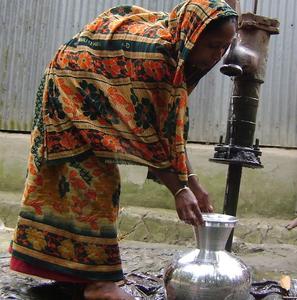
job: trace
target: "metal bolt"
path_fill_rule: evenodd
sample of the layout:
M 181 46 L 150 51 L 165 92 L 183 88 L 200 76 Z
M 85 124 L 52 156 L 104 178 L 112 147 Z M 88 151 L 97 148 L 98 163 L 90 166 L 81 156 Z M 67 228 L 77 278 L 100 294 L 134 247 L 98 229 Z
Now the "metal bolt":
M 259 140 L 257 137 L 255 141 L 254 149 L 257 150 L 259 149 Z
M 223 135 L 220 135 L 219 144 L 222 145 L 223 143 Z

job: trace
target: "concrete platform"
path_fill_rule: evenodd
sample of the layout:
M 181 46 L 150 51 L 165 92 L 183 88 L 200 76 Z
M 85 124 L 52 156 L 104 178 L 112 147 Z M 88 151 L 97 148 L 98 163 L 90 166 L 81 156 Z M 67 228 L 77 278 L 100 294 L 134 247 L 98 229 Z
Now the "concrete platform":
M 155 243 L 163 243 L 187 246 L 195 246 L 195 241 L 192 226 L 182 223 L 178 218 L 176 212 L 172 210 L 151 208 L 135 207 L 123 207 L 120 214 L 119 223 L 119 235 L 120 239 L 130 240 Z M 239 222 L 235 229 L 235 236 L 241 240 L 248 243 L 265 244 L 265 243 L 274 244 L 286 244 L 297 245 L 297 230 L 286 230 L 285 225 L 290 221 L 283 219 L 283 220 L 271 218 L 244 218 L 239 218 Z M 296 263 L 297 265 L 297 256 Z

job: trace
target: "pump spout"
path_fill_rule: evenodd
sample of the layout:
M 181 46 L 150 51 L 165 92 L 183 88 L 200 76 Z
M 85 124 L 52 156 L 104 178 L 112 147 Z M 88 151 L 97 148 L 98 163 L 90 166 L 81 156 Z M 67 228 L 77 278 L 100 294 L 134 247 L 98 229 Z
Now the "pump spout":
M 253 51 L 247 47 L 243 45 L 239 35 L 235 38 L 234 38 L 228 51 L 227 52 L 223 61 L 223 64 L 220 70 L 222 74 L 232 77 L 245 75 L 252 74 L 257 69 L 258 61 L 258 55 Z
M 239 65 L 233 64 L 223 64 L 220 69 L 221 73 L 223 73 L 223 74 L 231 77 L 240 76 L 243 74 L 243 70 L 242 69 Z

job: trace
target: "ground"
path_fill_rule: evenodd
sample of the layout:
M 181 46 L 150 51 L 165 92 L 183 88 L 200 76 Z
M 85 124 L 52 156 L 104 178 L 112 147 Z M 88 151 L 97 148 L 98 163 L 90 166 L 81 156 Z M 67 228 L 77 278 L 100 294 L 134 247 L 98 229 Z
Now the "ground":
M 128 275 L 129 282 L 135 282 L 135 278 L 139 278 L 137 274 L 145 274 L 152 275 L 156 280 L 152 287 L 160 287 L 159 292 L 155 292 L 152 296 L 143 296 L 139 290 L 133 288 L 133 284 L 124 288 L 138 296 L 138 299 L 146 299 L 159 300 L 164 299 L 162 293 L 161 280 L 163 269 L 175 256 L 191 250 L 190 247 L 172 245 L 157 243 L 148 243 L 123 240 L 120 244 L 124 269 Z M 253 276 L 253 281 L 270 280 L 279 280 L 282 274 L 288 274 L 293 278 L 297 278 L 297 271 L 296 267 L 297 255 L 297 246 L 286 244 L 256 244 L 244 243 L 243 241 L 235 240 L 233 249 L 235 254 L 241 258 L 251 269 Z M 0 233 L 0 263 L 1 267 L 0 276 L 0 299 L 21 300 L 45 300 L 49 299 L 62 300 L 67 300 L 67 296 L 71 287 L 53 285 L 48 281 L 35 278 L 34 279 L 9 271 L 9 255 L 6 250 L 8 245 L 11 234 L 11 230 L 7 229 L 3 229 Z M 149 282 L 145 278 L 143 282 Z

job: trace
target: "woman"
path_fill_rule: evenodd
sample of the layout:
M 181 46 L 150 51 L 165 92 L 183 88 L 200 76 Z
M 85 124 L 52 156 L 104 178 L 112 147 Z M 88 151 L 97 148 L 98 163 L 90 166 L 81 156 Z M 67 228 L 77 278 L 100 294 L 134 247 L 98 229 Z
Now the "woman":
M 188 127 L 188 96 L 198 82 L 222 57 L 234 37 L 236 26 L 236 13 L 222 0 L 189 0 L 177 6 L 170 14 L 151 12 L 136 6 L 117 7 L 103 13 L 66 44 L 59 49 L 46 71 L 37 95 L 27 178 L 23 198 L 23 203 L 12 246 L 11 269 L 25 273 L 64 282 L 72 282 L 84 284 L 84 299 L 132 299 L 114 283 L 123 279 L 117 236 L 116 224 L 119 206 L 120 180 L 116 163 L 130 163 L 148 166 L 150 175 L 165 184 L 173 194 L 179 218 L 188 224 L 197 225 L 203 223 L 201 211 L 208 212 L 212 211 L 207 193 L 201 186 L 192 170 L 186 154 L 186 142 Z

